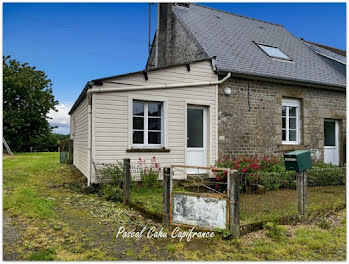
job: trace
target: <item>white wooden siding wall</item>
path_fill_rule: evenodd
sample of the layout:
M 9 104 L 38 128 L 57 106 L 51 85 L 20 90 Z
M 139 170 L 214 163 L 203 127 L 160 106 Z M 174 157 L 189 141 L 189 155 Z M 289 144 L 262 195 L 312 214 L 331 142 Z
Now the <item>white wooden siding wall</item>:
M 139 157 L 149 162 L 154 155 L 162 167 L 172 164 L 185 164 L 186 152 L 186 104 L 193 104 L 204 105 L 209 106 L 208 147 L 208 165 L 213 164 L 217 157 L 217 86 L 202 86 L 200 87 L 177 88 L 171 89 L 143 90 L 94 94 L 93 99 L 94 104 L 93 109 L 94 113 L 93 130 L 93 143 L 92 148 L 94 161 L 99 162 L 113 162 L 127 158 L 131 158 L 131 164 L 137 164 Z M 163 101 L 165 106 L 165 122 L 166 148 L 170 149 L 170 152 L 154 153 L 127 153 L 126 149 L 131 148 L 131 123 L 132 99 Z M 210 62 L 202 62 L 190 65 L 190 71 L 184 66 L 173 67 L 156 71 L 148 72 L 148 81 L 145 81 L 143 74 L 139 74 L 116 78 L 108 82 L 104 82 L 103 88 L 108 90 L 108 87 L 128 87 L 124 84 L 140 85 L 155 85 L 197 82 L 216 81 L 218 76 L 212 71 L 212 67 Z M 180 178 L 182 174 L 175 176 L 175 178 Z M 111 82 L 119 82 L 123 84 L 109 83 Z
M 88 158 L 88 103 L 86 98 L 85 98 L 71 116 L 72 124 L 71 128 L 71 132 L 73 132 L 73 164 L 88 178 L 89 165 Z

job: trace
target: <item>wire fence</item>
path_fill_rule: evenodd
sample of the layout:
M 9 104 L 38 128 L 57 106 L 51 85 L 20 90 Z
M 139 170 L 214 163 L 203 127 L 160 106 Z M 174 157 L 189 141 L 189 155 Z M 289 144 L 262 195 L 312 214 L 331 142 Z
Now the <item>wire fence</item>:
M 240 216 L 241 224 L 245 224 L 264 221 L 272 221 L 284 217 L 296 215 L 299 213 L 298 203 L 299 199 L 297 191 L 297 176 L 295 171 L 285 171 L 283 172 L 273 172 L 255 173 L 249 174 L 239 173 L 240 181 Z M 334 208 L 345 205 L 345 168 L 341 167 L 334 167 L 332 168 L 311 169 L 306 172 L 307 183 L 306 192 L 306 209 L 307 213 Z
M 240 222 L 242 225 L 277 220 L 283 217 L 298 215 L 299 211 L 298 205 L 299 197 L 297 190 L 297 176 L 295 171 L 281 171 L 276 172 L 262 172 L 250 173 L 236 172 L 235 174 L 239 179 L 240 207 Z M 308 169 L 306 173 L 307 192 L 306 211 L 309 213 L 321 210 L 326 210 L 345 206 L 346 197 L 345 184 L 346 184 L 345 177 L 346 167 L 331 167 L 327 168 Z M 137 162 L 130 163 L 131 180 L 132 179 L 130 195 L 130 200 L 141 205 L 150 210 L 159 213 L 163 213 L 163 188 L 162 184 L 163 174 L 163 170 L 156 161 L 146 162 L 141 160 Z M 190 168 L 190 166 L 178 166 L 171 166 L 172 178 L 177 180 L 173 187 L 174 190 L 187 192 L 225 194 L 227 193 L 227 180 L 228 168 Z M 95 164 L 98 177 L 102 177 L 99 172 L 107 165 L 103 163 Z M 114 164 L 122 169 L 123 164 L 119 162 Z M 105 177 L 103 181 L 108 180 Z

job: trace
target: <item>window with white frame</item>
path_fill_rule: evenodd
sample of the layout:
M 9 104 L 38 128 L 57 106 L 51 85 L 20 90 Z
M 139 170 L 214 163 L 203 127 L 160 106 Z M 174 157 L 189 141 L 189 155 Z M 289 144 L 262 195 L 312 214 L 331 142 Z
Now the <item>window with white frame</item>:
M 132 145 L 135 147 L 162 147 L 163 143 L 163 103 L 159 102 L 153 102 L 133 100 L 132 129 Z
M 300 142 L 299 123 L 300 125 L 300 114 L 299 107 L 300 105 L 298 100 L 287 99 L 283 99 L 282 102 L 282 143 L 285 144 L 299 144 Z

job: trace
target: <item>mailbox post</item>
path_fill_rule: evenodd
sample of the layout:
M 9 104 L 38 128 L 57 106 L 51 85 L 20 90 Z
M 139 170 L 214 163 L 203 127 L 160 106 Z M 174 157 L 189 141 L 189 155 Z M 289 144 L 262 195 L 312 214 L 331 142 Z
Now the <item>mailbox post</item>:
M 307 177 L 306 170 L 312 167 L 312 162 L 310 152 L 309 150 L 298 150 L 284 154 L 284 157 L 286 170 L 292 170 L 296 171 L 296 185 L 297 191 L 298 207 L 298 211 L 300 215 L 305 215 L 306 211 L 307 199 Z

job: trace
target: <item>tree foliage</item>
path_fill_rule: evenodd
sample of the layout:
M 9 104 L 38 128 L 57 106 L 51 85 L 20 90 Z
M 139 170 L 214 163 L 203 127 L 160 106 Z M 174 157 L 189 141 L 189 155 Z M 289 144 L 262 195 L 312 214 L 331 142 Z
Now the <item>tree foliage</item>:
M 55 106 L 58 102 L 54 98 L 52 91 L 52 81 L 46 76 L 45 72 L 38 70 L 34 67 L 29 66 L 28 63 L 21 63 L 7 56 L 3 58 L 3 128 L 4 136 L 11 149 L 16 152 L 29 151 L 30 147 L 37 148 L 37 145 L 46 141 L 53 142 L 53 138 L 51 134 L 52 127 L 49 125 L 47 115 L 51 108 L 56 111 Z

